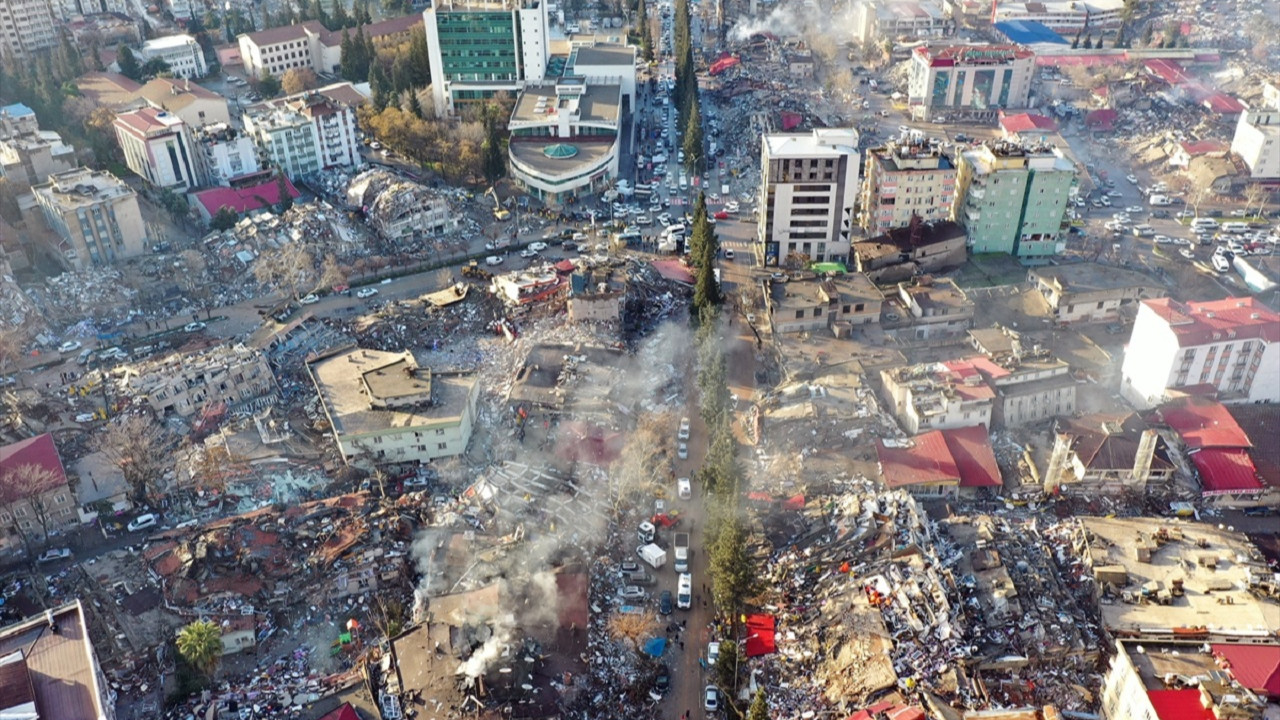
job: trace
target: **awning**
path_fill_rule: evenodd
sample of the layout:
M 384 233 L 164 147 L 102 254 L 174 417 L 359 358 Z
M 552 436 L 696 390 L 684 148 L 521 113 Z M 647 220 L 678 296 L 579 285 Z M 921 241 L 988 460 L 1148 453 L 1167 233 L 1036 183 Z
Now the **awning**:
M 745 653 L 747 657 L 756 657 L 777 652 L 777 647 L 775 637 L 776 619 L 770 615 L 759 614 L 747 616 L 746 626 L 747 638 L 745 645 Z

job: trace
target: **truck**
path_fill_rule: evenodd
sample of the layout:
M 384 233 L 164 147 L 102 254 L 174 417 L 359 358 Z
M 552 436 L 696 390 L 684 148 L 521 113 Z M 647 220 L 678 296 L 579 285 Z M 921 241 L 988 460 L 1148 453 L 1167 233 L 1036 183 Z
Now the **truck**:
M 650 543 L 639 547 L 636 552 L 639 557 L 651 566 L 656 569 L 660 568 L 665 565 L 667 559 L 667 555 L 666 551 L 656 544 Z
M 689 572 L 689 533 L 675 533 L 674 538 L 674 567 L 677 573 L 685 573 Z

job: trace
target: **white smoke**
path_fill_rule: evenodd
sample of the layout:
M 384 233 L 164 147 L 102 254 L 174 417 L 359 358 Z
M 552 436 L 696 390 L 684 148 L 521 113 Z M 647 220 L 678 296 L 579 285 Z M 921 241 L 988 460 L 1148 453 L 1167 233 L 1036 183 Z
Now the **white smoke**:
M 509 623 L 496 623 L 492 625 L 492 635 L 471 656 L 461 663 L 455 673 L 457 675 L 464 675 L 472 679 L 482 677 L 493 662 L 500 659 L 510 657 L 510 648 L 511 628 Z M 512 620 L 508 615 L 508 621 Z
M 772 10 L 766 17 L 745 17 L 737 21 L 728 34 L 732 42 L 743 42 L 755 35 L 761 33 L 771 33 L 778 36 L 798 35 L 802 27 L 800 20 L 790 8 L 779 7 Z

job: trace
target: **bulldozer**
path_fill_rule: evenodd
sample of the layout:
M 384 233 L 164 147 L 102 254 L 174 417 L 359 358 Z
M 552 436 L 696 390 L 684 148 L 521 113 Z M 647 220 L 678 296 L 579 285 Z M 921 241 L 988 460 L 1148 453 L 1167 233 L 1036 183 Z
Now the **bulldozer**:
M 466 265 L 462 268 L 461 273 L 464 278 L 482 281 L 486 282 L 492 279 L 493 275 L 489 270 L 479 266 L 477 261 L 473 259 Z

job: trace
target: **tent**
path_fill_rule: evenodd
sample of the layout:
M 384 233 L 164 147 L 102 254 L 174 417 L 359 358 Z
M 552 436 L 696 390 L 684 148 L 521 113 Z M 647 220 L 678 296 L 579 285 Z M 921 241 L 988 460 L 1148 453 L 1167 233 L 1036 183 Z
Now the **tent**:
M 746 625 L 747 638 L 745 646 L 746 657 L 756 657 L 777 652 L 776 637 L 776 620 L 772 615 L 757 614 L 747 616 Z
M 656 637 L 645 642 L 643 649 L 645 653 L 653 657 L 659 657 L 663 655 L 667 644 L 667 639 L 660 637 Z

